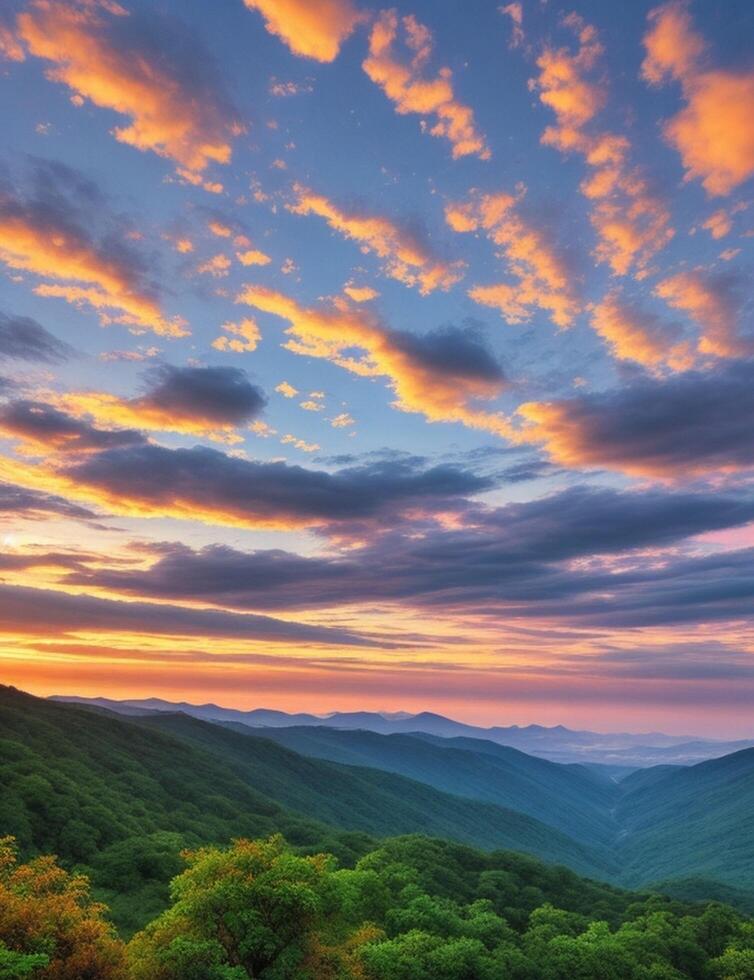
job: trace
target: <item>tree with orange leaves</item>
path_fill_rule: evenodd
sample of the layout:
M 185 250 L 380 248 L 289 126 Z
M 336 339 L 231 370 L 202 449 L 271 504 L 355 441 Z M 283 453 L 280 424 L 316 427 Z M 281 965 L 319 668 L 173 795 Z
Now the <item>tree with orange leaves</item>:
M 70 874 L 60 867 L 53 856 L 40 857 L 19 865 L 14 837 L 0 838 L 0 977 L 17 978 L 29 976 L 39 980 L 122 980 L 126 977 L 124 947 L 103 915 L 106 907 L 91 900 L 88 879 L 82 875 Z

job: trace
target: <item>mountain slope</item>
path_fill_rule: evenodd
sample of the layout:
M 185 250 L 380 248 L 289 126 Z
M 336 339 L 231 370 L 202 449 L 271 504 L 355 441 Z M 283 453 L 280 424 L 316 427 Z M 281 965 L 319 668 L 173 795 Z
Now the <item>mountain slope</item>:
M 169 735 L 136 727 L 130 719 L 35 698 L 14 689 L 0 686 L 0 835 L 14 835 L 24 856 L 54 852 L 67 864 L 82 867 L 92 878 L 99 897 L 111 904 L 115 918 L 125 931 L 134 931 L 167 902 L 167 883 L 181 869 L 180 850 L 240 836 L 255 837 L 281 832 L 296 846 L 308 851 L 331 849 L 350 862 L 374 844 L 366 834 L 340 832 L 308 818 L 290 813 L 273 800 L 259 793 L 214 755 Z
M 617 833 L 612 843 L 591 848 L 547 823 L 496 804 L 453 795 L 395 773 L 303 756 L 269 740 L 184 716 L 163 713 L 127 718 L 43 701 L 0 688 L 0 831 L 15 833 L 27 849 L 53 850 L 94 867 L 98 885 L 145 866 L 148 879 L 152 863 L 173 860 L 180 843 L 164 841 L 164 833 L 179 835 L 182 843 L 283 830 L 296 845 L 315 849 L 329 836 L 328 849 L 356 853 L 369 833 L 383 835 L 410 832 L 430 833 L 490 848 L 506 847 L 533 853 L 594 875 L 632 886 L 678 881 L 679 893 L 722 894 L 721 884 L 737 890 L 742 903 L 754 889 L 754 751 L 748 750 L 685 769 L 657 767 L 611 785 L 601 776 L 578 770 L 587 811 L 593 794 L 604 812 L 605 790 L 618 794 L 614 804 Z M 480 769 L 464 775 L 462 767 L 472 759 L 478 767 L 505 762 L 510 787 L 533 796 L 530 762 L 492 743 L 464 738 L 435 744 L 430 736 L 415 739 L 439 752 L 461 752 L 456 770 L 444 777 L 447 781 L 478 780 L 471 790 L 481 794 Z M 439 782 L 438 757 L 422 754 L 414 743 L 413 771 Z M 145 836 L 150 838 L 149 854 L 135 853 L 129 842 L 138 841 L 142 852 Z M 360 733 L 351 733 L 362 756 L 369 741 Z M 514 761 L 526 767 L 522 773 L 511 770 Z M 589 789 L 585 779 L 592 778 L 597 789 Z M 567 819 L 575 819 L 575 803 Z
M 603 874 L 603 858 L 554 829 L 521 813 L 443 793 L 425 785 L 374 769 L 358 769 L 306 758 L 265 739 L 249 738 L 188 716 L 164 714 L 127 718 L 34 698 L 12 689 L 0 687 L 0 832 L 15 834 L 25 852 L 52 851 L 69 861 L 102 867 L 112 848 L 129 839 L 167 831 L 180 835 L 184 844 L 283 831 L 296 846 L 323 844 L 347 856 L 350 847 L 360 848 L 367 832 L 380 836 L 411 832 L 432 833 L 490 849 L 505 848 L 529 852 L 592 874 Z
M 618 804 L 616 817 L 625 830 L 616 853 L 623 868 L 621 880 L 628 884 L 661 880 L 667 878 L 709 877 L 752 893 L 754 878 L 754 749 L 746 749 L 721 758 L 669 772 L 664 777 L 641 783 L 631 792 L 631 777 L 627 779 L 628 791 Z
M 339 827 L 382 836 L 416 832 L 439 836 L 490 849 L 502 847 L 532 853 L 546 860 L 563 863 L 583 873 L 607 876 L 615 871 L 605 850 L 579 843 L 549 825 L 511 809 L 439 791 L 430 785 L 377 769 L 338 764 L 300 755 L 266 738 L 237 732 L 183 715 L 162 714 L 133 720 L 141 727 L 167 732 L 214 754 L 255 789 L 291 809 Z
M 298 727 L 254 729 L 235 723 L 223 723 L 242 734 L 263 736 L 302 754 L 354 766 L 368 766 L 403 775 L 452 794 L 498 804 L 544 821 L 582 842 L 607 844 L 615 837 L 616 829 L 611 813 L 618 795 L 617 785 L 595 776 L 581 767 L 555 764 L 491 742 L 469 739 L 444 739 L 411 735 L 383 735 L 367 731 L 348 731 L 319 727 Z

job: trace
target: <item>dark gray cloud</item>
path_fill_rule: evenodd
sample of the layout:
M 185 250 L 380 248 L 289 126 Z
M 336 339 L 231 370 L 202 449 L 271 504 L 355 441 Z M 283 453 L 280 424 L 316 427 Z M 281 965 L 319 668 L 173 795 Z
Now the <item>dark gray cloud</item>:
M 57 516 L 80 520 L 89 521 L 97 517 L 92 510 L 72 503 L 58 496 L 44 493 L 6 483 L 0 483 L 0 519 L 7 516 L 37 519 Z
M 719 470 L 748 468 L 754 465 L 754 427 L 750 424 L 754 411 L 754 360 L 731 362 L 708 372 L 686 372 L 662 380 L 645 377 L 619 389 L 582 395 L 552 403 L 558 414 L 554 423 L 545 422 L 545 430 L 551 437 L 550 451 L 557 462 L 565 445 L 568 463 L 671 477 Z
M 306 557 L 279 550 L 243 552 L 224 546 L 212 546 L 196 551 L 183 545 L 166 544 L 153 548 L 154 562 L 149 569 L 75 572 L 74 581 L 94 583 L 126 593 L 172 599 L 201 599 L 230 607 L 256 609 L 291 609 L 354 603 L 404 602 L 412 606 L 461 611 L 474 616 L 506 619 L 537 617 L 571 621 L 582 626 L 634 625 L 704 619 L 751 618 L 754 611 L 754 550 L 694 558 L 670 551 L 661 562 L 636 556 L 637 549 L 673 547 L 702 532 L 737 526 L 754 519 L 754 500 L 699 493 L 623 492 L 574 488 L 540 500 L 473 514 L 476 525 L 459 531 L 411 525 L 378 535 L 364 548 L 332 556 Z M 631 560 L 616 566 L 614 558 L 632 556 Z
M 344 645 L 367 646 L 375 644 L 370 638 L 347 630 L 281 621 L 270 617 L 190 608 L 145 602 L 125 602 L 83 595 L 72 595 L 52 590 L 0 585 L 0 632 L 23 634 L 32 629 L 35 635 L 53 635 L 95 631 L 110 631 L 162 635 L 180 635 Z
M 341 525 L 348 521 L 392 519 L 406 506 L 434 508 L 490 488 L 493 481 L 449 465 L 420 468 L 406 461 L 384 461 L 365 466 L 340 469 L 332 473 L 278 462 L 249 461 L 208 448 L 170 449 L 152 444 L 103 451 L 67 465 L 63 473 L 78 483 L 129 501 L 168 508 L 179 501 L 184 508 L 231 514 L 241 520 L 268 520 Z
M 144 444 L 146 440 L 139 431 L 131 429 L 105 430 L 70 415 L 46 403 L 27 399 L 19 399 L 0 406 L 0 433 L 58 451 L 75 453 Z
M 391 346 L 405 354 L 416 364 L 444 376 L 468 380 L 503 381 L 505 376 L 502 367 L 487 346 L 479 329 L 472 326 L 458 327 L 448 325 L 431 330 L 421 335 L 400 331 L 391 331 L 389 335 Z
M 47 363 L 63 362 L 74 354 L 73 348 L 56 338 L 35 320 L 25 316 L 13 316 L 0 312 L 0 357 Z
M 217 424 L 236 425 L 250 420 L 260 413 L 267 401 L 261 389 L 251 383 L 243 370 L 233 367 L 180 367 L 161 365 L 148 373 L 149 386 L 145 394 L 134 402 L 134 407 L 142 406 L 160 411 L 178 418 L 202 420 Z

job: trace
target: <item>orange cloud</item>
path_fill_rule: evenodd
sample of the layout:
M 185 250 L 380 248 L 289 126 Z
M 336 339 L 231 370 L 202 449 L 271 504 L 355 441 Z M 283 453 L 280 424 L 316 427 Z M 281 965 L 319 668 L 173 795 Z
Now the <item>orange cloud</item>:
M 286 381 L 283 381 L 277 385 L 274 390 L 287 398 L 294 398 L 300 391 Z
M 231 266 L 231 261 L 226 255 L 219 253 L 202 263 L 197 268 L 197 272 L 201 274 L 207 274 L 217 278 L 226 277 Z
M 292 445 L 300 451 L 308 453 L 318 451 L 321 447 L 315 443 L 309 443 L 291 434 L 285 434 L 280 440 L 281 444 L 286 445 Z
M 556 49 L 547 48 L 536 62 L 541 72 L 536 80 L 540 101 L 555 112 L 559 125 L 566 129 L 577 131 L 592 119 L 605 105 L 604 86 L 597 82 L 590 82 L 584 76 L 594 69 L 604 49 L 597 39 L 596 31 L 592 26 L 583 24 L 574 14 L 565 22 L 575 29 L 579 40 L 579 47 L 575 55 L 564 48 Z
M 737 292 L 738 280 L 730 275 L 711 275 L 697 271 L 671 276 L 658 283 L 653 292 L 670 306 L 685 313 L 701 327 L 702 332 L 698 345 L 699 353 L 725 358 L 750 356 L 754 351 L 754 341 L 740 336 L 740 326 L 741 300 Z
M 228 238 L 232 235 L 232 229 L 227 225 L 217 219 L 213 219 L 208 222 L 208 228 L 211 233 L 217 237 Z
M 222 324 L 222 329 L 232 335 L 229 337 L 222 335 L 213 340 L 211 346 L 215 349 L 226 352 L 231 351 L 239 353 L 254 351 L 257 347 L 261 339 L 261 334 L 258 326 L 252 318 L 245 318 L 237 323 L 227 322 Z
M 519 47 L 524 41 L 525 37 L 523 29 L 523 8 L 520 0 L 515 1 L 499 8 L 499 11 L 510 18 L 512 27 L 509 47 L 514 48 Z
M 281 39 L 295 55 L 311 58 L 321 62 L 332 62 L 338 55 L 341 45 L 363 18 L 350 0 L 243 0 L 249 10 L 257 10 L 262 14 L 267 31 Z
M 500 247 L 508 263 L 508 270 L 517 282 L 472 287 L 467 293 L 475 302 L 498 309 L 506 321 L 513 324 L 528 320 L 536 308 L 546 311 L 556 325 L 562 328 L 570 326 L 581 307 L 572 284 L 574 277 L 545 230 L 522 218 L 515 209 L 521 198 L 505 193 L 482 195 L 473 192 L 468 202 L 448 204 L 445 211 L 446 221 L 457 232 L 483 231 L 494 244 Z
M 248 266 L 258 265 L 262 266 L 267 265 L 271 262 L 271 258 L 265 253 L 256 249 L 249 249 L 235 254 L 241 265 Z
M 289 321 L 287 349 L 305 356 L 326 359 L 361 377 L 384 377 L 395 394 L 394 406 L 402 411 L 421 414 L 430 421 L 459 422 L 472 428 L 502 434 L 508 430 L 503 415 L 478 409 L 473 402 L 495 398 L 502 392 L 505 380 L 497 364 L 478 342 L 459 332 L 440 332 L 421 337 L 387 329 L 370 311 L 352 306 L 340 298 L 321 308 L 303 307 L 287 295 L 259 286 L 247 286 L 237 300 Z M 353 354 L 354 349 L 362 351 L 361 357 Z
M 121 255 L 95 243 L 80 229 L 70 222 L 59 220 L 54 211 L 45 211 L 43 207 L 8 197 L 0 198 L 0 261 L 11 269 L 27 272 L 49 281 L 36 286 L 34 292 L 41 296 L 62 298 L 71 303 L 88 305 L 99 312 L 101 323 L 124 323 L 136 331 L 151 330 L 160 335 L 178 337 L 187 335 L 184 321 L 179 318 L 166 318 L 161 312 L 159 302 L 140 280 L 140 272 Z
M 359 286 L 352 283 L 349 283 L 344 286 L 343 291 L 350 299 L 357 303 L 368 302 L 380 295 L 377 290 L 369 286 Z
M 124 23 L 132 16 L 117 3 L 90 1 L 82 3 L 63 0 L 34 0 L 18 18 L 18 34 L 30 53 L 52 63 L 46 77 L 66 85 L 78 97 L 131 118 L 130 124 L 113 129 L 116 140 L 172 160 L 182 175 L 197 183 L 209 163 L 227 163 L 231 156 L 231 139 L 243 130 L 235 113 L 208 72 L 197 70 L 196 50 L 185 64 L 171 57 L 167 48 L 157 45 L 145 26 L 141 38 Z
M 23 48 L 14 32 L 6 25 L 0 23 L 0 58 L 11 61 L 20 62 L 25 61 L 25 54 Z
M 682 110 L 664 124 L 664 136 L 679 153 L 684 167 L 686 180 L 699 179 L 710 196 L 725 196 L 754 174 L 754 115 L 751 110 L 754 100 L 754 70 L 709 69 L 706 64 L 707 45 L 704 38 L 696 32 L 685 4 L 673 0 L 649 13 L 650 28 L 644 38 L 646 54 L 641 71 L 648 82 L 659 86 L 669 77 L 680 83 L 686 104 Z
M 563 152 L 581 154 L 590 169 L 589 176 L 581 183 L 581 191 L 592 203 L 590 219 L 599 239 L 594 254 L 597 261 L 607 263 L 615 275 L 625 275 L 633 270 L 639 278 L 643 277 L 652 258 L 673 236 L 668 208 L 650 189 L 646 179 L 629 163 L 630 143 L 624 136 L 594 129 L 591 124 L 605 105 L 605 82 L 601 76 L 589 77 L 598 69 L 604 50 L 593 27 L 585 23 L 574 13 L 563 22 L 576 33 L 579 46 L 574 54 L 565 48 L 546 48 L 537 61 L 540 72 L 532 84 L 539 92 L 540 101 L 554 111 L 558 124 L 545 129 L 541 142 Z
M 431 55 L 433 42 L 431 32 L 410 14 L 399 19 L 395 10 L 384 10 L 378 16 L 371 30 L 369 41 L 369 55 L 363 63 L 363 68 L 369 78 L 383 90 L 399 114 L 415 113 L 425 117 L 434 117 L 434 121 L 422 121 L 422 127 L 433 136 L 447 139 L 452 145 L 453 159 L 473 155 L 486 160 L 492 156 L 482 133 L 477 130 L 473 112 L 469 107 L 457 101 L 454 94 L 451 69 L 443 66 L 434 77 L 426 78 L 424 72 Z M 400 29 L 407 54 L 403 60 L 394 52 Z
M 730 214 L 723 209 L 719 209 L 709 216 L 702 224 L 702 228 L 709 231 L 713 239 L 717 240 L 727 235 L 732 230 L 732 222 Z
M 418 240 L 417 236 L 385 217 L 344 211 L 327 198 L 297 184 L 293 189 L 296 196 L 295 201 L 287 206 L 291 212 L 301 215 L 314 214 L 324 218 L 331 228 L 360 244 L 362 252 L 373 252 L 386 262 L 384 268 L 387 275 L 407 285 L 418 287 L 423 296 L 439 288 L 446 291 L 462 277 L 463 262 L 443 262 L 431 253 L 427 246 Z
M 661 323 L 657 317 L 640 309 L 633 304 L 626 302 L 618 292 L 612 292 L 600 303 L 594 306 L 591 313 L 591 325 L 607 344 L 615 358 L 639 363 L 654 373 L 659 373 L 663 367 L 676 371 L 688 370 L 693 364 L 693 355 L 689 343 L 678 340 L 678 331 Z
M 148 431 L 172 432 L 204 438 L 229 445 L 233 445 L 243 441 L 232 424 L 219 425 L 200 418 L 179 417 L 172 410 L 150 405 L 140 398 L 126 399 L 103 391 L 79 391 L 62 394 L 44 393 L 47 401 L 77 418 L 91 417 L 100 425 L 110 426 L 119 428 L 130 427 Z

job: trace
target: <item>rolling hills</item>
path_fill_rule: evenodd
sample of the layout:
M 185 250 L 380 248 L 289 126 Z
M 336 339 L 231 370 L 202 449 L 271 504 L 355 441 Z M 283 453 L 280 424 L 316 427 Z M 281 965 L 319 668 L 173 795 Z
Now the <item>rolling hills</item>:
M 419 832 L 447 838 L 487 849 L 504 848 L 531 853 L 549 861 L 564 863 L 583 874 L 609 876 L 611 865 L 609 854 L 596 843 L 591 845 L 578 842 L 556 828 L 514 809 L 438 790 L 432 785 L 379 769 L 328 762 L 294 752 L 271 740 L 237 732 L 183 715 L 164 714 L 134 719 L 139 727 L 167 733 L 212 754 L 254 789 L 288 808 L 341 828 L 382 836 Z
M 102 707 L 55 703 L 0 687 L 0 832 L 15 834 L 26 854 L 50 851 L 87 870 L 124 925 L 165 903 L 165 881 L 175 872 L 179 849 L 201 843 L 282 831 L 301 851 L 328 849 L 350 864 L 379 839 L 416 832 L 494 851 L 502 848 L 523 852 L 614 884 L 636 888 L 662 881 L 667 891 L 685 898 L 723 898 L 745 908 L 754 906 L 754 749 L 688 767 L 662 766 L 637 771 L 619 780 L 588 766 L 552 763 L 493 742 L 466 736 L 443 738 L 426 734 L 389 734 L 311 726 L 260 729 L 233 722 L 217 724 L 184 714 L 140 708 L 127 716 Z
M 617 852 L 622 868 L 621 880 L 628 885 L 666 878 L 703 877 L 754 892 L 754 749 L 747 749 L 691 767 L 666 771 L 661 778 L 641 783 L 626 793 L 617 803 L 616 818 L 624 830 Z
M 54 852 L 70 864 L 85 867 L 123 925 L 131 921 L 114 896 L 127 892 L 127 909 L 138 906 L 141 917 L 165 902 L 167 881 L 179 869 L 178 852 L 185 847 L 242 836 L 257 837 L 281 831 L 296 846 L 306 851 L 328 850 L 350 863 L 378 837 L 420 831 L 493 850 L 502 848 L 530 853 L 601 878 L 609 877 L 599 853 L 538 820 L 498 806 L 443 793 L 427 785 L 375 769 L 349 767 L 307 758 L 265 739 L 247 737 L 200 720 L 180 715 L 128 717 L 40 699 L 0 686 L 0 833 L 16 836 L 24 854 Z
M 579 765 L 558 765 L 491 742 L 463 737 L 445 739 L 427 735 L 387 735 L 315 727 L 266 729 L 265 736 L 307 755 L 358 765 L 368 765 L 408 775 L 443 790 L 483 800 L 491 800 L 544 821 L 586 845 L 599 848 L 603 874 L 631 888 L 663 881 L 674 891 L 673 879 L 686 880 L 682 894 L 721 895 L 728 889 L 738 890 L 736 904 L 751 907 L 754 893 L 754 748 L 688 767 L 662 765 L 634 771 L 617 782 Z M 260 730 L 234 724 L 236 730 L 257 734 Z
M 354 766 L 368 766 L 409 777 L 448 793 L 498 804 L 546 822 L 578 840 L 591 844 L 607 844 L 615 837 L 616 829 L 611 812 L 614 805 L 614 785 L 581 766 L 563 766 L 525 754 L 512 748 L 481 740 L 428 739 L 414 735 L 382 735 L 367 731 L 348 731 L 319 727 L 295 727 L 258 729 L 227 723 L 247 735 L 261 735 L 302 754 Z M 464 741 L 464 748 L 456 747 L 459 741 Z

